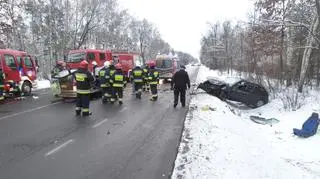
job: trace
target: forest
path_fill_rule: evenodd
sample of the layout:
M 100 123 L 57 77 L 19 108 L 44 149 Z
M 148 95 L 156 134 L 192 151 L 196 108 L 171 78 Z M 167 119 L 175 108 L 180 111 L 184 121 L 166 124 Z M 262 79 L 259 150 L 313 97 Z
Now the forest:
M 117 0 L 0 0 L 0 48 L 7 48 L 26 51 L 38 59 L 40 67 L 40 77 L 47 77 L 49 72 L 52 68 L 56 61 L 66 58 L 69 50 L 82 48 L 99 49 L 112 49 L 139 52 L 144 60 L 155 58 L 157 54 L 177 53 L 180 57 L 182 62 L 186 64 L 196 59 L 187 53 L 179 51 L 175 51 L 161 36 L 159 31 L 154 24 L 145 19 L 138 19 L 129 14 L 128 9 L 121 9 Z

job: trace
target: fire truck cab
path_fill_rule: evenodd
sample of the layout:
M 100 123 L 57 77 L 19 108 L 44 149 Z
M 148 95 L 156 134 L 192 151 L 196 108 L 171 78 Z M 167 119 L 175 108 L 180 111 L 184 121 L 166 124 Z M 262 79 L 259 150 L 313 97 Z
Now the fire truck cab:
M 112 58 L 111 54 L 107 52 L 102 50 L 86 49 L 81 49 L 79 50 L 73 50 L 69 51 L 68 57 L 66 61 L 68 68 L 72 69 L 76 69 L 80 67 L 80 62 L 83 60 L 87 60 L 89 63 L 89 71 L 93 72 L 93 67 L 94 67 L 93 63 L 95 62 L 97 65 L 97 67 L 102 67 L 105 61 L 110 60 L 108 61 L 112 60 Z
M 164 79 L 166 81 L 170 81 L 175 73 L 179 68 L 179 60 L 177 57 L 170 55 L 157 55 L 155 60 L 156 64 L 156 68 L 159 72 L 160 74 L 160 79 Z
M 108 53 L 108 51 L 101 50 L 87 49 L 81 49 L 79 50 L 73 50 L 69 51 L 67 60 L 65 61 L 68 69 L 69 69 L 71 73 L 80 67 L 80 62 L 83 60 L 87 60 L 89 64 L 89 71 L 92 72 L 97 78 L 99 70 L 103 67 L 105 61 L 111 61 L 112 59 L 111 53 Z M 61 87 L 60 97 L 65 98 L 74 98 L 77 96 L 76 91 L 76 85 L 75 81 L 69 73 L 69 72 L 65 70 L 61 72 L 55 77 L 60 80 L 59 81 L 60 89 Z M 100 86 L 97 79 L 96 84 L 93 84 L 93 88 L 91 90 L 91 96 L 97 95 L 98 97 L 100 94 Z M 96 68 L 94 70 L 94 64 L 96 64 Z
M 122 69 L 126 76 L 126 79 L 129 80 L 132 69 L 136 66 L 141 66 L 143 65 L 143 61 L 142 58 L 139 53 L 135 52 L 121 51 L 112 51 L 112 56 L 114 64 L 120 63 L 122 65 Z
M 15 83 L 18 87 L 21 92 L 25 95 L 31 95 L 32 89 L 36 89 L 37 87 L 36 77 L 37 67 L 38 66 L 36 62 L 32 59 L 30 55 L 23 51 L 20 51 L 8 49 L 0 49 L 0 67 L 2 70 L 4 74 L 5 82 L 5 95 L 9 94 L 12 89 L 11 88 L 9 84 L 11 82 Z

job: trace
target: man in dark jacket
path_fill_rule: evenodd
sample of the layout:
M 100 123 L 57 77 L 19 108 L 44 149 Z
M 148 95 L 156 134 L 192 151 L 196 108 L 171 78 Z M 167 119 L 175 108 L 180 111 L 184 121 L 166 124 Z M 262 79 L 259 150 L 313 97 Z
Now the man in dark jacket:
M 80 115 L 82 108 L 82 115 L 84 116 L 88 116 L 92 113 L 89 110 L 91 86 L 94 80 L 94 78 L 90 72 L 88 70 L 88 62 L 85 60 L 84 60 L 79 64 L 81 65 L 79 69 L 73 73 L 73 75 L 76 81 L 77 90 L 76 109 L 76 115 Z
M 174 75 L 172 79 L 171 85 L 171 89 L 174 90 L 174 109 L 177 105 L 178 103 L 179 93 L 180 95 L 180 101 L 182 105 L 182 107 L 185 107 L 185 101 L 186 91 L 187 87 L 189 90 L 190 86 L 190 82 L 188 73 L 184 70 L 186 69 L 184 65 L 181 65 L 180 67 L 181 69 L 177 72 Z

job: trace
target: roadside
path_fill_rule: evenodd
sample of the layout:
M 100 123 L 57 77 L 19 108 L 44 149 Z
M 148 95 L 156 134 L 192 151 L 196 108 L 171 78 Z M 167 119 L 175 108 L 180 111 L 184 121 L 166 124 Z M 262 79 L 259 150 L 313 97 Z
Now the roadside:
M 185 123 L 185 127 L 179 149 L 172 178 L 250 178 L 320 178 L 320 157 L 318 154 L 320 147 L 318 144 L 320 137 L 319 133 L 314 136 L 307 139 L 298 138 L 292 134 L 292 128 L 300 128 L 304 121 L 310 116 L 312 112 L 319 112 L 319 103 L 315 101 L 308 103 L 298 110 L 293 112 L 288 112 L 284 111 L 280 100 L 273 100 L 268 104 L 256 109 L 243 108 L 228 104 L 215 97 L 202 93 L 194 96 L 190 104 L 189 111 Z M 210 71 L 205 67 L 201 66 L 199 72 L 197 83 L 206 80 L 207 76 L 228 79 L 228 76 L 222 76 L 214 71 Z M 257 124 L 250 120 L 251 115 L 276 118 L 281 122 L 268 125 Z

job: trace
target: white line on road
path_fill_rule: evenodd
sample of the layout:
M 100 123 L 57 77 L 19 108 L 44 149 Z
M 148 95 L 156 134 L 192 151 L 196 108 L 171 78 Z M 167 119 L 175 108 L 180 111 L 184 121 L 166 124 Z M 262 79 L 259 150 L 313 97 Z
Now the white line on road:
M 40 95 L 44 95 L 49 93 L 51 91 L 47 91 L 47 92 L 40 93 Z
M 44 108 L 58 104 L 59 102 L 55 103 L 54 103 L 46 105 L 31 109 L 20 112 L 19 112 L 9 115 L 1 117 L 0 116 L 0 120 L 1 120 L 12 117 L 17 116 L 22 114 L 31 112 Z
M 106 119 L 103 120 L 98 123 L 97 123 L 91 127 L 94 128 L 99 127 L 99 126 L 108 121 L 107 117 Z
M 119 112 L 122 112 L 127 109 L 127 107 L 123 107 Z
M 63 148 L 66 147 L 66 146 L 74 141 L 75 140 L 71 139 L 69 140 L 57 147 L 45 154 L 46 157 L 51 155 L 59 151 Z

